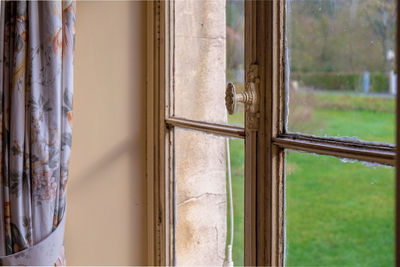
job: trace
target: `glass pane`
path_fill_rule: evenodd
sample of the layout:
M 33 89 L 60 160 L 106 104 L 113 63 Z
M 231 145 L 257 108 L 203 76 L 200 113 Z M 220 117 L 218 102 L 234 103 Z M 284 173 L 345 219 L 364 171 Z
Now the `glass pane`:
M 393 143 L 395 138 L 395 100 L 397 73 L 395 69 L 395 50 L 396 0 L 306 0 L 302 1 L 292 0 L 287 0 L 287 56 L 289 100 L 288 109 L 288 132 L 299 132 L 320 136 L 347 137 L 355 137 L 362 140 Z
M 176 128 L 175 133 L 175 145 L 176 203 L 177 214 L 175 251 L 177 264 L 183 266 L 191 265 L 206 266 L 221 266 L 226 261 L 233 261 L 235 266 L 243 266 L 244 262 L 244 140 L 229 139 L 230 163 L 228 165 L 227 150 L 227 138 L 193 131 L 189 131 Z M 231 193 L 233 198 L 233 216 L 231 217 L 230 198 Z M 232 245 L 232 259 L 228 258 L 228 245 Z M 231 234 L 231 226 L 233 227 L 233 241 Z M 233 226 L 230 219 L 233 217 Z M 231 171 L 229 177 L 229 166 Z
M 230 0 L 225 1 L 217 0 L 207 0 L 203 1 L 193 0 L 175 1 L 174 64 L 174 91 L 175 97 L 174 116 L 194 120 L 242 126 L 244 120 L 243 107 L 240 103 L 234 115 L 228 117 L 225 106 L 225 90 L 227 82 L 233 82 L 238 92 L 244 89 L 244 0 Z
M 394 168 L 380 166 L 371 166 L 358 162 L 349 163 L 348 161 L 332 157 L 288 151 L 286 165 L 286 266 L 394 266 Z

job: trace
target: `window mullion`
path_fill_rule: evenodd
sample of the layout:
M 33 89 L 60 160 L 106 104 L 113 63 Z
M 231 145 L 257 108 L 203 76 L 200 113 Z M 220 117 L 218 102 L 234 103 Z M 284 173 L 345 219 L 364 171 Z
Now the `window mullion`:
M 284 135 L 273 139 L 273 144 L 282 148 L 298 150 L 307 152 L 333 156 L 364 161 L 378 163 L 391 166 L 395 166 L 395 153 L 394 149 L 383 147 L 380 148 L 366 145 L 362 145 L 354 143 L 340 142 L 341 141 L 333 142 L 327 140 L 315 138 L 314 140 L 311 138 L 302 138 L 298 136 L 293 137 L 289 135 Z
M 201 131 L 205 133 L 215 134 L 230 137 L 244 139 L 245 137 L 245 129 L 241 127 L 238 127 L 227 125 L 211 123 L 199 121 L 195 121 L 181 118 L 172 117 L 166 119 L 165 122 L 168 127 L 172 127 L 174 126 L 194 130 Z

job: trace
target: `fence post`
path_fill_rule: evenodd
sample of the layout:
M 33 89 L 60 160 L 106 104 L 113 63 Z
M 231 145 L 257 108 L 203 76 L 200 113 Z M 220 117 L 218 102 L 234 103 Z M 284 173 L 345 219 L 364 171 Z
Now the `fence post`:
M 367 71 L 366 70 L 363 74 L 363 92 L 365 93 L 369 93 L 370 85 L 370 73 Z
M 397 77 L 397 73 L 396 75 L 392 69 L 389 74 L 389 90 L 390 94 L 391 94 L 395 95 L 397 90 L 396 91 Z

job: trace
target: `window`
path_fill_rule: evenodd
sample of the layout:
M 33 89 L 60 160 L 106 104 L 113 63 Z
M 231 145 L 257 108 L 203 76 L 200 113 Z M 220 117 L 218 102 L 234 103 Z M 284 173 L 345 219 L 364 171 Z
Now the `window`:
M 220 264 L 226 261 L 230 232 L 229 185 L 233 180 L 233 204 L 242 203 L 244 208 L 236 210 L 235 231 L 233 247 L 236 264 L 255 265 L 274 265 L 351 264 L 355 261 L 373 265 L 378 262 L 392 264 L 400 253 L 393 254 L 394 245 L 398 191 L 393 167 L 397 166 L 395 138 L 396 65 L 396 42 L 394 36 L 398 28 L 394 0 L 342 1 L 319 0 L 301 1 L 171 1 L 149 2 L 149 63 L 149 110 L 148 139 L 149 213 L 149 264 L 160 265 Z M 236 166 L 241 166 L 228 181 L 226 159 L 233 153 L 243 161 Z M 238 113 L 228 116 L 223 101 L 244 113 L 244 122 Z M 244 56 L 233 62 L 234 49 L 242 49 Z M 229 18 L 234 13 L 243 24 L 231 25 Z M 243 36 L 234 31 L 243 26 Z M 378 256 L 362 262 L 371 253 Z M 233 82 L 235 90 L 230 84 L 225 91 L 226 82 Z M 238 194 L 242 192 L 243 199 L 237 202 Z M 238 43 L 230 48 L 229 41 Z M 239 107 L 239 100 L 246 103 Z M 195 252 L 203 257 L 196 258 Z

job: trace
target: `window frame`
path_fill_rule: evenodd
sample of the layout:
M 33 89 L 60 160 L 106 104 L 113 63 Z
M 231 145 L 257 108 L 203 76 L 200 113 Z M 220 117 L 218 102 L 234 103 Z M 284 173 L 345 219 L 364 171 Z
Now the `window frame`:
M 255 130 L 188 120 L 173 116 L 173 61 L 170 56 L 173 48 L 173 39 L 169 33 L 173 32 L 173 19 L 174 6 L 173 1 L 154 0 L 147 2 L 147 53 L 148 57 L 147 76 L 147 157 L 148 251 L 148 265 L 175 265 L 175 258 L 173 245 L 174 239 L 175 208 L 171 204 L 174 200 L 174 157 L 173 153 L 174 137 L 174 126 L 215 134 L 245 139 L 246 158 L 245 207 L 245 265 L 284 266 L 285 233 L 284 224 L 284 197 L 285 175 L 284 171 L 285 149 L 289 149 L 383 164 L 396 167 L 396 194 L 395 205 L 396 215 L 395 252 L 396 266 L 400 266 L 400 234 L 399 227 L 400 205 L 400 159 L 398 146 L 365 142 L 353 142 L 337 138 L 319 137 L 285 132 L 286 103 L 285 70 L 285 0 L 269 1 L 245 1 L 245 58 L 246 74 L 250 64 L 258 64 L 260 103 L 259 129 Z M 400 142 L 400 120 L 399 116 L 400 94 L 396 95 L 396 144 Z M 397 20 L 397 36 L 400 36 L 399 18 Z M 400 55 L 399 39 L 397 41 L 397 55 Z M 400 69 L 399 59 L 395 65 Z M 400 8 L 397 4 L 398 15 Z

